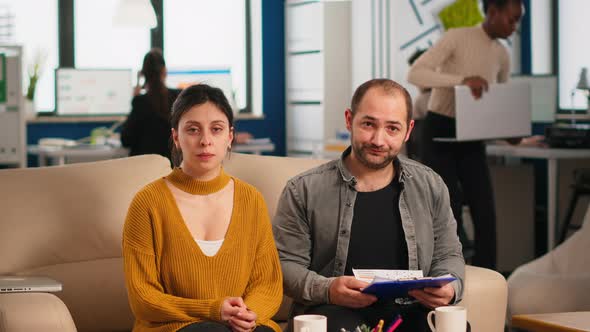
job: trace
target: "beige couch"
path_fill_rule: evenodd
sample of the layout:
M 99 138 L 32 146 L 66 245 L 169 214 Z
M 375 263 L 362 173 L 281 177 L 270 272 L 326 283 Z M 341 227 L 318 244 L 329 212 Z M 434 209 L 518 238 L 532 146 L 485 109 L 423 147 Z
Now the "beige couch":
M 47 275 L 63 282 L 63 291 L 55 294 L 35 293 L 0 294 L 0 331 L 130 331 L 134 320 L 127 302 L 121 258 L 121 232 L 128 205 L 135 192 L 144 185 L 170 171 L 168 160 L 158 156 L 141 156 L 107 161 L 45 168 L 0 170 L 0 274 Z M 503 330 L 506 307 L 507 291 L 505 279 L 497 272 L 468 266 L 463 304 L 468 307 L 468 318 L 476 332 L 498 332 Z M 274 211 L 279 195 L 287 179 L 298 173 L 321 163 L 317 160 L 298 159 L 234 154 L 225 165 L 228 172 L 256 186 L 266 198 L 271 215 Z M 286 317 L 284 311 L 277 318 L 283 321 Z

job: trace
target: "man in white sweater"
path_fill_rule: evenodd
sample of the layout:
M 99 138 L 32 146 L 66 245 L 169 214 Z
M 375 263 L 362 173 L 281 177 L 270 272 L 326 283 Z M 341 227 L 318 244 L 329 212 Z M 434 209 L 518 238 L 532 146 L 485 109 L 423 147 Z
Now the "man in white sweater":
M 462 228 L 462 206 L 464 202 L 469 206 L 475 230 L 475 254 L 471 264 L 494 269 L 496 264 L 496 226 L 495 207 L 489 169 L 486 162 L 485 147 L 483 142 L 442 143 L 433 141 L 433 137 L 452 137 L 455 133 L 455 113 L 454 86 L 467 85 L 476 99 L 480 98 L 491 83 L 502 83 L 507 81 L 510 73 L 510 60 L 507 49 L 497 40 L 507 38 L 515 31 L 523 13 L 521 0 L 484 0 L 485 20 L 480 26 L 452 29 L 446 32 L 439 41 L 417 60 L 409 70 L 408 81 L 417 86 L 433 88 L 429 103 L 429 111 L 425 120 L 425 142 L 423 162 L 441 175 L 449 189 L 454 216 Z

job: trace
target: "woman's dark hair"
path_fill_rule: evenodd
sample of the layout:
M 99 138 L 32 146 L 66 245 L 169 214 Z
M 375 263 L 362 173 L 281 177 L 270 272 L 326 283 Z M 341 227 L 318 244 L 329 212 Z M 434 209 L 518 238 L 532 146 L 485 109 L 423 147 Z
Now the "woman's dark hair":
M 162 76 L 166 66 L 162 51 L 158 48 L 152 48 L 144 57 L 141 73 L 145 78 L 144 86 L 147 90 L 147 94 L 156 113 L 167 119 L 169 118 L 169 110 L 168 91 L 163 81 Z
M 177 131 L 178 131 L 180 121 L 183 115 L 195 106 L 201 105 L 210 102 L 225 114 L 228 120 L 230 132 L 233 128 L 233 111 L 226 97 L 221 89 L 204 84 L 199 84 L 185 88 L 179 95 L 173 104 L 172 111 L 170 119 L 171 127 Z M 182 152 L 177 149 L 172 139 L 171 140 L 171 153 L 173 165 L 177 167 L 182 163 Z

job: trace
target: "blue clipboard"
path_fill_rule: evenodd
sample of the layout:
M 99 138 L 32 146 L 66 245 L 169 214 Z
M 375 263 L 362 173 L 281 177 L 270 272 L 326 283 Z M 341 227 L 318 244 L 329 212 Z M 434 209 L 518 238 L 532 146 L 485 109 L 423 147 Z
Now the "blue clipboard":
M 367 287 L 362 290 L 362 293 L 371 294 L 376 296 L 380 299 L 391 299 L 408 297 L 408 291 L 415 289 L 420 289 L 428 287 L 441 287 L 453 281 L 458 280 L 454 277 L 446 277 L 442 278 L 429 278 L 419 279 L 403 280 L 381 281 L 372 283 Z

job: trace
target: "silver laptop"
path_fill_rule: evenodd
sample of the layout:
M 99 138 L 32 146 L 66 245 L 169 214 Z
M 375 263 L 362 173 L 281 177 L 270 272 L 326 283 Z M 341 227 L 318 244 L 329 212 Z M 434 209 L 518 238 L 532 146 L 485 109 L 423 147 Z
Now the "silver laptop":
M 62 286 L 61 282 L 55 280 L 47 277 L 37 276 L 0 276 L 0 293 L 34 292 L 58 292 L 62 290 Z
M 446 142 L 498 139 L 530 136 L 532 127 L 530 90 L 529 83 L 521 81 L 490 85 L 488 91 L 483 94 L 482 98 L 475 100 L 467 86 L 455 86 L 456 137 L 435 138 L 434 141 L 448 141 Z

